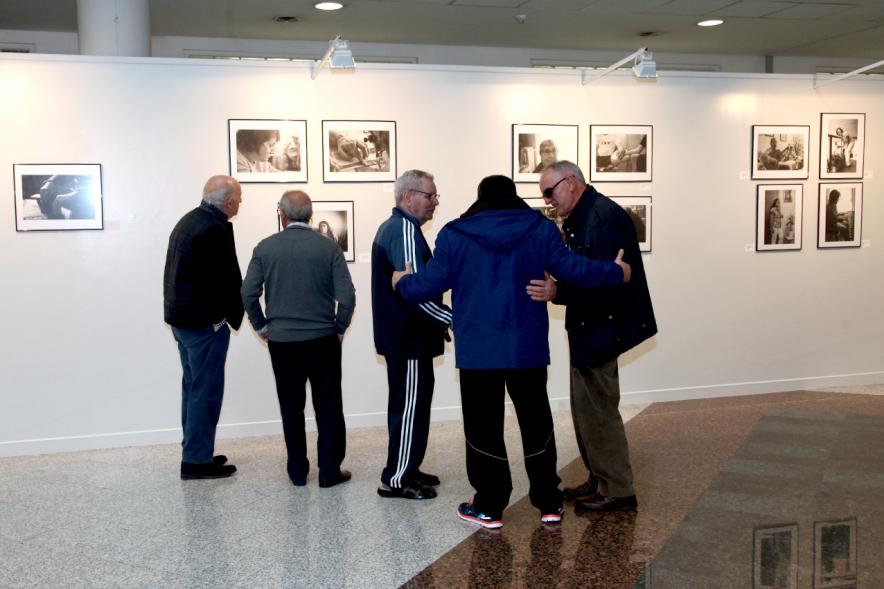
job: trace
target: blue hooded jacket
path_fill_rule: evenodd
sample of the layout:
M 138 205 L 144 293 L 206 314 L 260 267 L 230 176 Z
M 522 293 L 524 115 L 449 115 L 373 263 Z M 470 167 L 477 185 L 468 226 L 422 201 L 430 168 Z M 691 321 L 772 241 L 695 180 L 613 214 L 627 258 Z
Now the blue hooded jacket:
M 526 208 L 500 210 L 488 210 L 449 222 L 438 234 L 433 257 L 420 272 L 402 277 L 395 288 L 404 298 L 415 303 L 430 300 L 451 288 L 454 320 L 453 324 L 456 343 L 456 367 L 464 369 L 505 369 L 542 367 L 549 364 L 548 317 L 546 303 L 531 300 L 525 289 L 531 279 L 543 279 L 545 269 L 558 278 L 587 288 L 623 284 L 623 271 L 613 262 L 588 260 L 568 250 L 556 225 L 537 211 Z

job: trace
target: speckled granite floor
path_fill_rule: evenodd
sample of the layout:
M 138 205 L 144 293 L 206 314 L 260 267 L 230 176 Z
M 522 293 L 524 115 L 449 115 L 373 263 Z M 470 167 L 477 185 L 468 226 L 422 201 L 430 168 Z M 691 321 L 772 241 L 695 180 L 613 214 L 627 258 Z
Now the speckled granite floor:
M 423 502 L 381 499 L 374 493 L 387 441 L 383 427 L 349 430 L 347 466 L 355 473 L 352 482 L 330 489 L 318 489 L 314 472 L 305 488 L 291 487 L 284 472 L 284 444 L 279 436 L 222 440 L 218 446 L 241 470 L 234 478 L 216 481 L 180 481 L 177 476 L 179 449 L 173 445 L 0 459 L 0 587 L 477 587 L 753 587 L 850 587 L 852 573 L 859 588 L 882 586 L 881 559 L 884 427 L 882 387 L 869 387 L 861 395 L 832 392 L 801 392 L 623 407 L 629 435 L 640 504 L 639 513 L 577 516 L 569 509 L 562 526 L 543 526 L 525 498 L 527 483 L 520 459 L 512 460 L 515 503 L 505 512 L 505 527 L 498 532 L 475 529 L 455 517 L 455 506 L 472 494 L 463 469 L 463 442 L 460 422 L 433 423 L 425 469 L 443 477 L 439 498 Z M 567 412 L 555 415 L 560 464 L 566 484 L 583 478 Z M 512 458 L 521 455 L 517 426 L 509 420 L 506 439 Z

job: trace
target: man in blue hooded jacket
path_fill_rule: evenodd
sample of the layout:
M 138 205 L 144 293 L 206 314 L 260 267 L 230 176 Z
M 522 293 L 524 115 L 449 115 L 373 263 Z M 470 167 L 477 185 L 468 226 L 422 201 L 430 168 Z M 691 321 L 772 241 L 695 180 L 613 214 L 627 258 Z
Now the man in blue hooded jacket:
M 563 512 L 552 418 L 546 392 L 546 367 L 549 363 L 548 316 L 545 303 L 529 299 L 524 286 L 548 271 L 588 288 L 618 284 L 629 280 L 630 268 L 618 258 L 612 262 L 593 261 L 573 254 L 565 246 L 556 226 L 518 197 L 512 180 L 503 176 L 489 176 L 479 184 L 478 199 L 461 218 L 446 224 L 437 238 L 433 257 L 419 273 L 394 272 L 393 286 L 407 301 L 418 302 L 430 300 L 451 288 L 456 342 L 456 364 L 460 373 L 468 477 L 476 492 L 473 499 L 458 506 L 460 518 L 487 528 L 500 528 L 502 513 L 513 490 L 503 434 L 505 387 L 509 392 L 519 422 L 530 485 L 529 500 L 540 510 L 542 522 L 560 522 Z

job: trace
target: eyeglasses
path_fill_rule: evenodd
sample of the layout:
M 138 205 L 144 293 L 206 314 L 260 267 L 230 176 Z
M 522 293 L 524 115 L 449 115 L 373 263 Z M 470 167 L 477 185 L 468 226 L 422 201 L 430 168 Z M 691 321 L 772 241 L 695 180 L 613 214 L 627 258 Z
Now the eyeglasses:
M 567 179 L 574 176 L 565 176 L 558 181 L 552 186 L 542 190 L 543 197 L 548 199 L 552 197 L 554 191 L 557 186 Z
M 439 200 L 442 196 L 438 193 L 433 193 L 425 191 L 414 189 L 412 189 L 412 192 L 416 192 L 424 195 L 428 200 L 432 200 L 434 199 Z

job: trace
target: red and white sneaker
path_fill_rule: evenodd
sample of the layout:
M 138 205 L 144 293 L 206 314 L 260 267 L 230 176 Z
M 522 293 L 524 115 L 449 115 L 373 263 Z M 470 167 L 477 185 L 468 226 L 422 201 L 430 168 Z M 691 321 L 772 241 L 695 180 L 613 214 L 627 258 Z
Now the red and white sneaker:
M 473 500 L 460 504 L 457 511 L 460 518 L 466 521 L 480 526 L 485 528 L 492 529 L 500 528 L 504 525 L 499 519 L 495 519 L 478 511 L 473 504 Z
M 541 523 L 560 523 L 564 514 L 564 506 L 558 508 L 558 510 L 552 513 L 544 514 L 541 515 Z

